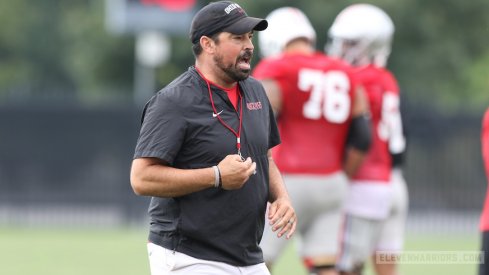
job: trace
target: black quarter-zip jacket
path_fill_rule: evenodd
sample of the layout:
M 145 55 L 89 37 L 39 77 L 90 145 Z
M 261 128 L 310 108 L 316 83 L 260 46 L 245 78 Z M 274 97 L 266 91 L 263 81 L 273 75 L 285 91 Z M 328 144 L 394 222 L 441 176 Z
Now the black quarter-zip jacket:
M 279 134 L 269 101 L 261 84 L 255 78 L 250 77 L 238 83 L 243 99 L 242 109 L 241 152 L 244 158 L 250 157 L 257 165 L 257 173 L 251 176 L 241 189 L 229 191 L 217 188 L 211 188 L 179 197 L 152 197 L 148 212 L 150 216 L 150 226 L 149 241 L 171 250 L 175 250 L 200 259 L 224 262 L 236 266 L 246 266 L 263 262 L 263 256 L 259 244 L 263 233 L 265 214 L 269 193 L 269 166 L 267 151 L 280 143 Z M 216 118 L 211 103 L 207 84 L 193 66 L 150 99 L 144 109 L 140 134 L 136 147 L 134 158 L 153 157 L 164 160 L 172 167 L 183 169 L 207 168 L 217 164 L 227 155 L 237 153 L 236 136 Z M 215 108 L 225 123 L 238 133 L 240 109 L 236 110 L 229 100 L 225 91 L 211 85 L 211 89 Z

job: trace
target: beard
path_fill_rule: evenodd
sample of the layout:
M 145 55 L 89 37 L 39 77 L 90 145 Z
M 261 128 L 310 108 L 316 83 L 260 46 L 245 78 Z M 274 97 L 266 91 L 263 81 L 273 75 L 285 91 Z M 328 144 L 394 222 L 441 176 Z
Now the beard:
M 214 55 L 213 59 L 217 67 L 224 73 L 226 77 L 232 80 L 237 82 L 240 81 L 247 79 L 251 73 L 251 69 L 242 69 L 238 68 L 238 64 L 239 62 L 247 59 L 247 60 L 251 60 L 252 56 L 253 55 L 251 51 L 245 51 L 244 53 L 239 56 L 234 64 L 225 65 L 223 61 L 223 56 L 221 55 Z

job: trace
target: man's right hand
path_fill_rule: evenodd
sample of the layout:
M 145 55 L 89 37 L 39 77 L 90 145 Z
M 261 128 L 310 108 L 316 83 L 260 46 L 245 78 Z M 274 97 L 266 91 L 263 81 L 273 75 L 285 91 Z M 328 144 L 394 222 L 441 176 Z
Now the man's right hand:
M 226 190 L 232 190 L 239 189 L 243 186 L 250 176 L 252 176 L 256 169 L 256 163 L 252 161 L 250 157 L 243 161 L 237 153 L 232 155 L 228 155 L 217 165 L 219 169 L 221 174 L 222 188 Z

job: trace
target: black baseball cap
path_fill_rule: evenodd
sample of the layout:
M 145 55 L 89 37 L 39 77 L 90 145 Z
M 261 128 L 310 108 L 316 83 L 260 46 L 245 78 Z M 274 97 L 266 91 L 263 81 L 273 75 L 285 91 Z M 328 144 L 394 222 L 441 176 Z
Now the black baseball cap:
M 227 32 L 235 34 L 243 34 L 253 30 L 260 31 L 265 30 L 269 23 L 264 19 L 252 17 L 249 17 L 244 10 L 236 3 L 229 1 L 219 1 L 217 2 L 212 2 L 197 12 L 192 21 L 190 32 L 190 39 L 193 44 L 196 44 L 202 36 L 211 36 L 219 32 Z

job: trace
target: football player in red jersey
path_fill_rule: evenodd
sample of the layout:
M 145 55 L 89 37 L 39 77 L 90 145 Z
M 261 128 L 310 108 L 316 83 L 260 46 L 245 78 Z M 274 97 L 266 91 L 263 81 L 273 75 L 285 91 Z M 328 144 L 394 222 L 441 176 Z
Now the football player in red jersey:
M 486 195 L 482 213 L 480 219 L 480 229 L 482 233 L 482 249 L 484 260 L 480 262 L 479 269 L 479 275 L 489 275 L 489 269 L 487 264 L 485 264 L 489 262 L 489 187 L 486 192 Z M 485 172 L 489 183 L 489 107 L 484 114 L 482 125 L 481 139 L 482 145 L 482 156 L 484 164 Z
M 373 143 L 363 163 L 353 176 L 346 203 L 346 213 L 341 252 L 338 264 L 341 274 L 361 274 L 364 263 L 373 255 L 375 271 L 380 275 L 392 275 L 397 274 L 395 262 L 386 263 L 378 260 L 375 256 L 381 253 L 387 256 L 401 252 L 404 236 L 404 227 L 407 214 L 407 189 L 401 171 L 397 169 L 393 170 L 393 155 L 398 156 L 404 152 L 406 144 L 402 128 L 399 87 L 395 78 L 385 67 L 390 52 L 394 26 L 389 16 L 378 7 L 367 4 L 356 4 L 348 7 L 339 13 L 329 31 L 330 42 L 326 47 L 328 54 L 342 58 L 356 68 L 354 76 L 365 89 L 369 100 Z M 390 259 L 393 257 L 382 257 Z
M 298 218 L 297 230 L 300 236 L 300 254 L 311 274 L 338 274 L 335 268 L 344 201 L 348 188 L 348 175 L 354 174 L 370 144 L 371 134 L 368 118 L 368 104 L 366 96 L 350 75 L 351 66 L 342 61 L 330 58 L 315 49 L 316 34 L 307 17 L 300 10 L 290 7 L 284 7 L 275 10 L 268 15 L 269 26 L 266 32 L 258 34 L 260 51 L 264 57 L 255 68 L 253 76 L 262 81 L 275 113 L 281 134 L 282 144 L 273 151 L 274 159 L 281 170 Z M 261 244 L 265 260 L 269 267 L 273 264 L 286 244 L 283 239 L 274 237 L 274 229 L 266 228 Z M 346 148 L 346 140 L 351 138 L 350 147 Z

